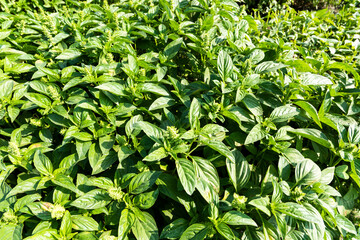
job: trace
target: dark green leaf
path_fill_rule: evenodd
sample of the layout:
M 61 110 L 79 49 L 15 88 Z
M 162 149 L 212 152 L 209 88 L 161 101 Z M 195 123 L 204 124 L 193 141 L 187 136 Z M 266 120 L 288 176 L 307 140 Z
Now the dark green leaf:
M 188 226 L 188 221 L 182 218 L 178 218 L 180 219 L 177 219 L 168 225 L 164 227 L 163 231 L 161 233 L 160 238 L 163 239 L 179 239 Z
M 169 60 L 176 56 L 176 55 L 180 49 L 183 42 L 183 40 L 182 38 L 178 38 L 167 45 L 164 50 L 164 56 Z

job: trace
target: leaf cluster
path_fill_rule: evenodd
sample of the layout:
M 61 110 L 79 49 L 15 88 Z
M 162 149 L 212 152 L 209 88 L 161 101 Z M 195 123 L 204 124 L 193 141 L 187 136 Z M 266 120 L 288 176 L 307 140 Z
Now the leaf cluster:
M 162 239 L 199 240 L 204 239 L 274 239 L 278 240 L 315 239 L 360 239 L 359 191 L 360 185 L 360 64 L 359 9 L 355 2 L 335 15 L 326 9 L 314 12 L 298 12 L 290 8 L 268 12 L 268 16 L 248 15 L 243 7 L 233 0 L 184 0 L 180 1 L 154 0 L 81 1 L 69 0 L 17 1 L 1 0 L 0 25 L 0 239 L 60 239 L 98 240 L 123 239 L 151 240 Z

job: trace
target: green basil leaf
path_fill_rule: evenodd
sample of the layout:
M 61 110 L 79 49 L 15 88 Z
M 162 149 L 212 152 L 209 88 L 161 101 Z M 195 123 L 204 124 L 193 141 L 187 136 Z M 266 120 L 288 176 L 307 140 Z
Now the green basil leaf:
M 227 169 L 230 179 L 234 186 L 236 192 L 239 192 L 240 189 L 244 187 L 249 180 L 251 174 L 249 164 L 245 158 L 240 151 L 234 150 L 236 151 L 232 151 L 235 160 L 234 162 L 230 161 L 232 160 L 226 159 L 226 163 Z
M 316 182 L 320 181 L 321 177 L 321 170 L 312 160 L 308 159 L 306 159 L 297 164 L 295 170 L 295 177 L 297 185 L 310 185 L 315 183 Z
M 191 103 L 189 113 L 189 120 L 191 128 L 192 129 L 198 129 L 200 126 L 200 121 L 201 111 L 201 106 L 199 102 L 196 98 L 194 98 Z
M 147 171 L 136 175 L 131 181 L 129 185 L 129 191 L 134 194 L 139 194 L 149 189 L 155 182 L 159 176 L 160 176 L 161 172 L 155 171 Z
M 157 190 L 149 192 L 142 193 L 134 197 L 133 202 L 134 205 L 141 209 L 148 209 L 152 207 L 155 203 L 157 199 L 159 192 L 158 188 Z
M 352 222 L 348 219 L 347 218 L 340 214 L 336 214 L 335 217 L 336 223 L 338 226 L 340 228 L 344 230 L 345 230 L 345 232 L 351 233 L 356 235 L 357 233 L 356 229 Z
M 196 184 L 196 175 L 194 166 L 191 161 L 188 160 L 183 158 L 181 158 L 176 161 L 176 167 L 179 178 L 180 181 L 184 189 L 187 194 L 192 195 L 195 190 Z
M 176 55 L 179 51 L 183 42 L 183 40 L 182 38 L 178 38 L 167 45 L 164 50 L 164 56 L 169 60 L 175 57 Z
M 69 205 L 82 209 L 95 209 L 99 208 L 104 207 L 109 204 L 112 199 L 111 199 L 106 190 L 99 189 L 95 189 L 86 193 L 75 200 Z
M 305 207 L 303 205 L 291 202 L 286 202 L 284 203 L 278 203 L 274 204 L 274 208 L 275 210 L 285 214 L 296 219 L 313 223 L 319 223 L 320 221 L 317 216 L 312 213 Z
M 41 94 L 35 93 L 26 93 L 25 96 L 32 102 L 38 106 L 45 109 L 50 108 L 52 104 L 50 99 L 47 97 Z
M 243 225 L 253 226 L 257 227 L 257 226 L 256 222 L 247 215 L 238 211 L 228 211 L 230 212 L 226 212 L 222 219 L 223 222 L 229 225 L 236 225 L 234 226 Z
M 61 53 L 61 54 L 56 57 L 56 59 L 61 60 L 70 60 L 78 57 L 82 55 L 80 51 L 73 49 L 67 49 L 65 50 Z
M 119 221 L 118 234 L 118 239 L 121 240 L 126 239 L 127 234 L 129 233 L 134 224 L 136 219 L 134 213 L 132 212 L 128 209 L 124 209 L 123 211 L 122 209 L 121 216 Z
M 65 211 L 64 215 L 62 219 L 59 231 L 61 235 L 65 236 L 71 234 L 72 230 L 72 219 L 71 215 L 69 211 Z
M 230 77 L 233 71 L 233 63 L 231 58 L 228 53 L 224 51 L 220 51 L 220 52 L 217 59 L 217 67 L 221 77 L 224 81 L 229 77 Z
M 313 105 L 305 101 L 299 101 L 294 103 L 306 111 L 314 121 L 321 129 L 322 127 L 317 111 Z
M 227 239 L 232 240 L 232 239 L 236 239 L 234 234 L 232 230 L 229 226 L 222 222 L 215 224 L 216 229 L 221 235 Z
M 196 224 L 193 224 L 186 229 L 181 236 L 180 240 L 203 240 L 210 231 L 209 227 L 206 226 L 206 225 L 198 223 L 194 223 Z
M 131 229 L 137 239 L 152 240 L 158 240 L 159 238 L 158 231 L 155 220 L 154 219 L 149 213 L 145 212 L 137 211 L 135 221 Z
M 188 221 L 182 218 L 178 218 L 180 219 L 177 219 L 168 225 L 164 227 L 164 228 L 161 233 L 160 238 L 161 239 L 179 239 L 183 233 L 187 228 L 189 223 L 188 222 Z
M 47 176 L 52 174 L 53 170 L 53 166 L 49 158 L 39 150 L 35 152 L 34 159 L 34 164 L 36 169 L 42 174 Z
M 309 128 L 307 129 L 295 129 L 287 130 L 290 132 L 298 135 L 309 139 L 327 148 L 333 148 L 333 145 L 331 141 L 327 138 L 325 134 L 320 131 L 316 129 L 313 129 Z
M 100 227 L 97 221 L 91 217 L 79 215 L 71 215 L 72 228 L 77 231 L 96 231 L 100 230 Z

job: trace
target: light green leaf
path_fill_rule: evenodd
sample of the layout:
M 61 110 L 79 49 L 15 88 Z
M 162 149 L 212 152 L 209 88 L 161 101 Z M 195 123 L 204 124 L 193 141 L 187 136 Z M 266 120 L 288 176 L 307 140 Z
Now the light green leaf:
M 156 147 L 158 148 L 153 148 L 151 152 L 142 160 L 145 161 L 152 162 L 156 161 L 159 161 L 164 158 L 168 156 L 168 154 L 165 149 L 164 147 Z
M 51 80 L 55 80 L 55 81 L 60 79 L 60 75 L 59 75 L 57 70 L 43 67 L 39 66 L 37 66 L 38 70 L 42 73 L 49 77 Z
M 259 101 L 256 97 L 251 94 L 247 94 L 242 100 L 242 101 L 244 104 L 253 115 L 258 116 L 262 116 L 263 114 L 263 110 Z
M 73 226 L 72 228 L 72 222 L 71 215 L 69 211 L 65 211 L 64 215 L 62 219 L 59 231 L 61 235 L 65 236 L 69 234 L 71 234 Z
M 345 232 L 355 234 L 356 236 L 357 232 L 356 229 L 352 222 L 344 216 L 340 214 L 336 214 L 335 217 L 337 226 L 341 229 L 345 230 Z
M 348 166 L 346 165 L 340 165 L 335 168 L 335 172 L 338 177 L 342 179 L 346 179 L 345 180 L 349 179 L 349 176 L 347 172 L 348 168 Z
M 206 225 L 200 223 L 196 223 L 194 224 L 193 224 L 186 229 L 181 236 L 180 240 L 201 240 L 205 239 L 206 236 L 210 230 Z
M 311 103 L 304 101 L 298 101 L 294 103 L 300 107 L 305 110 L 305 112 L 309 114 L 310 116 L 319 127 L 322 128 L 322 126 L 316 109 Z
M 44 178 L 40 177 L 33 177 L 28 179 L 27 179 L 19 183 L 8 193 L 7 198 L 8 198 L 17 194 L 35 190 L 37 189 L 41 189 L 45 188 L 45 183 L 40 181 Z
M 139 30 L 143 31 L 148 34 L 153 35 L 157 34 L 156 33 L 155 29 L 149 26 L 141 25 L 135 25 L 134 27 Z
M 55 45 L 65 39 L 69 37 L 70 35 L 66 33 L 60 32 L 62 33 L 58 33 L 52 40 L 52 44 Z
M 309 139 L 327 148 L 333 148 L 333 146 L 332 142 L 328 139 L 324 133 L 319 130 L 310 128 L 305 129 L 301 129 L 289 129 L 288 131 L 292 133 L 296 134 Z
M 37 200 L 40 200 L 42 198 L 40 194 L 36 193 L 36 194 L 25 195 L 25 196 L 17 200 L 14 205 L 14 211 L 16 212 L 20 210 L 27 205 Z
M 197 98 L 193 98 L 193 99 L 190 106 L 189 115 L 189 120 L 191 128 L 192 129 L 196 129 L 200 127 L 200 123 L 199 121 L 201 114 L 201 106 Z
M 222 50 L 221 50 L 218 56 L 217 61 L 217 67 L 221 77 L 223 80 L 224 81 L 229 77 L 230 77 L 233 71 L 233 63 L 231 58 L 228 53 Z
M 274 109 L 271 114 L 270 117 L 270 119 L 274 122 L 285 122 L 291 120 L 294 116 L 298 115 L 300 111 L 297 108 L 290 105 L 284 105 L 286 106 L 281 106 Z
M 179 178 L 182 185 L 185 191 L 188 195 L 192 195 L 195 190 L 196 184 L 196 175 L 194 166 L 192 162 L 186 159 L 182 158 L 181 158 L 176 161 L 176 167 Z
M 296 219 L 303 221 L 307 221 L 313 223 L 321 223 L 323 219 L 318 219 L 318 217 L 311 212 L 305 207 L 303 205 L 291 202 L 287 202 L 283 203 L 277 203 L 272 206 L 275 210 L 285 214 Z
M 9 224 L 2 224 L 2 226 L 0 228 L 0 235 L 2 240 L 21 240 L 22 238 L 23 224 L 18 224 L 18 225 L 11 223 Z M 40 240 L 42 240 L 41 238 Z
M 218 232 L 219 233 L 228 240 L 234 240 L 236 239 L 234 234 L 232 230 L 229 226 L 222 222 L 215 224 L 215 227 Z
M 166 88 L 161 85 L 157 83 L 145 83 L 141 84 L 138 84 L 137 88 L 142 92 L 149 92 L 157 95 L 164 96 L 169 96 L 169 94 Z
M 218 193 L 220 189 L 220 183 L 218 174 L 216 169 L 213 164 L 209 161 L 201 158 L 199 157 L 192 157 L 194 161 L 193 162 L 195 169 L 196 174 L 197 176 L 197 180 L 201 179 L 203 180 L 210 185 L 214 191 Z
M 270 200 L 268 196 L 264 197 L 258 198 L 256 198 L 250 201 L 248 204 L 253 206 L 255 207 L 266 214 L 270 217 L 271 215 L 271 213 L 269 209 L 268 208 L 269 203 L 270 205 Z
M 159 194 L 159 190 L 157 188 L 155 191 L 147 192 L 136 195 L 133 199 L 133 204 L 139 208 L 142 209 L 148 209 L 152 207 L 155 203 Z
M 249 226 L 253 226 L 257 227 L 257 224 L 252 218 L 245 214 L 241 212 L 232 210 L 225 213 L 226 214 L 222 217 L 222 221 L 227 224 L 236 226 L 245 225 Z
M 68 49 L 64 50 L 61 54 L 56 57 L 56 59 L 61 60 L 69 60 L 74 59 L 80 56 L 81 56 L 81 52 L 75 49 Z
M 316 182 L 320 181 L 321 177 L 321 170 L 313 161 L 309 159 L 305 159 L 296 165 L 295 172 L 296 185 L 311 185 L 315 183 Z
M 239 192 L 240 189 L 245 186 L 248 181 L 249 181 L 251 174 L 249 164 L 245 158 L 240 151 L 236 150 L 235 149 L 232 153 L 235 161 L 232 161 L 227 158 L 226 161 L 227 170 L 231 181 L 233 184 L 236 192 Z
M 9 98 L 13 90 L 14 86 L 14 81 L 12 80 L 4 80 L 0 82 L 0 99 Z
M 80 194 L 82 193 L 74 184 L 70 176 L 67 176 L 63 174 L 58 174 L 53 178 L 50 180 L 56 185 L 60 186 L 78 194 Z
M 120 96 L 127 96 L 126 92 L 125 94 L 125 89 L 123 84 L 116 82 L 106 82 L 108 83 L 104 83 L 96 87 L 98 89 L 109 92 L 115 95 Z
M 121 146 L 118 151 L 118 156 L 119 162 L 121 162 L 125 159 L 130 156 L 134 153 L 135 153 L 135 151 L 126 146 Z
M 233 120 L 239 124 L 241 124 L 241 122 L 252 122 L 254 121 L 250 115 L 249 112 L 242 108 L 237 106 L 232 106 L 232 107 L 228 109 L 223 111 L 222 113 L 224 116 L 229 118 Z
M 47 97 L 41 94 L 35 93 L 26 93 L 25 95 L 27 99 L 28 99 L 32 102 L 38 106 L 46 109 L 51 107 L 52 103 L 50 99 Z
M 159 97 L 150 105 L 149 110 L 150 111 L 152 111 L 160 109 L 169 107 L 177 103 L 175 101 L 173 98 L 169 97 Z
M 44 175 L 49 176 L 47 175 L 51 175 L 53 171 L 53 167 L 52 163 L 48 157 L 42 153 L 41 152 L 39 149 L 35 154 L 34 157 L 34 164 L 37 170 Z
M 24 63 L 17 63 L 13 65 L 8 71 L 8 72 L 16 74 L 20 74 L 29 72 L 36 71 L 36 69 L 33 65 Z
M 55 229 L 51 229 L 45 229 L 41 231 L 40 231 L 35 234 L 24 239 L 25 240 L 57 240 L 57 238 L 53 235 L 56 235 L 58 231 Z
M 266 132 L 262 129 L 262 125 L 261 124 L 257 124 L 251 129 L 245 140 L 245 145 L 248 145 L 261 140 L 262 139 L 266 136 Z
M 317 86 L 326 85 L 332 85 L 333 83 L 329 78 L 316 74 L 309 73 L 305 73 L 305 74 L 300 75 L 301 83 L 305 85 Z
M 160 176 L 161 172 L 155 171 L 147 171 L 136 175 L 131 181 L 129 185 L 129 191 L 134 194 L 139 194 L 146 191 L 147 190 L 153 185 L 159 176 Z
M 0 30 L 0 40 L 6 39 L 11 34 L 12 30 Z
M 277 63 L 272 61 L 267 61 L 259 64 L 255 69 L 255 73 L 266 73 L 275 71 L 279 69 L 281 69 L 286 67 L 288 66 L 281 63 Z
M 145 132 L 145 134 L 155 142 L 159 144 L 162 144 L 163 138 L 163 130 L 153 124 L 143 121 L 139 121 L 134 124 L 135 128 L 137 128 Z
M 125 208 L 126 209 L 122 210 L 119 222 L 118 233 L 118 239 L 121 240 L 125 240 L 127 235 L 131 229 L 135 221 L 135 217 L 134 213 L 130 210 Z
M 158 232 L 158 227 L 157 229 L 156 223 L 154 219 L 149 213 L 145 212 L 137 211 L 135 215 L 136 216 L 135 221 L 131 229 L 137 240 L 157 240 L 159 239 Z
M 81 209 L 95 209 L 99 208 L 104 207 L 112 200 L 108 194 L 106 190 L 100 189 L 95 189 L 86 193 L 72 202 L 70 205 Z
M 112 151 L 108 153 L 110 154 L 104 155 L 103 155 L 96 161 L 95 165 L 92 165 L 92 169 L 93 169 L 92 173 L 93 175 L 98 174 L 108 169 L 109 168 L 118 160 L 117 155 L 114 151 Z
M 327 168 L 323 170 L 322 169 L 320 183 L 325 184 L 330 184 L 332 181 L 334 177 L 334 175 L 335 167 L 329 167 Z
M 93 217 L 78 215 L 71 215 L 72 227 L 74 230 L 79 231 L 96 231 L 100 230 L 100 227 L 97 221 L 92 218 Z
M 287 65 L 291 67 L 293 67 L 299 72 L 310 72 L 314 73 L 315 71 L 314 69 L 310 67 L 310 66 L 306 61 L 297 59 L 298 60 L 290 60 L 286 62 L 286 66 Z
M 326 69 L 328 70 L 331 69 L 340 69 L 345 71 L 350 72 L 354 75 L 355 80 L 356 79 L 358 86 L 360 82 L 360 76 L 358 72 L 350 65 L 348 63 L 342 62 L 335 62 L 333 63 L 328 65 Z
M 7 109 L 8 114 L 10 118 L 11 122 L 14 122 L 16 118 L 17 118 L 20 113 L 20 109 L 11 105 L 9 105 Z

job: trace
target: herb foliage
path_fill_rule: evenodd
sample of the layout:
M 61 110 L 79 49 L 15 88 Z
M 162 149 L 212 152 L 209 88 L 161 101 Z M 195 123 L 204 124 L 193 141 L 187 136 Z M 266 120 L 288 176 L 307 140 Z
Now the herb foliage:
M 269 12 L 267 17 L 247 15 L 244 7 L 233 1 L 188 0 L 178 1 L 155 0 L 83 1 L 68 0 L 20 1 L 1 0 L 0 33 L 0 239 L 34 239 L 132 239 L 145 240 L 168 239 L 192 240 L 209 239 L 359 239 L 360 136 L 359 113 L 360 57 L 359 14 L 358 1 L 352 2 L 335 14 L 325 9 L 315 12 L 297 12 L 290 8 Z

